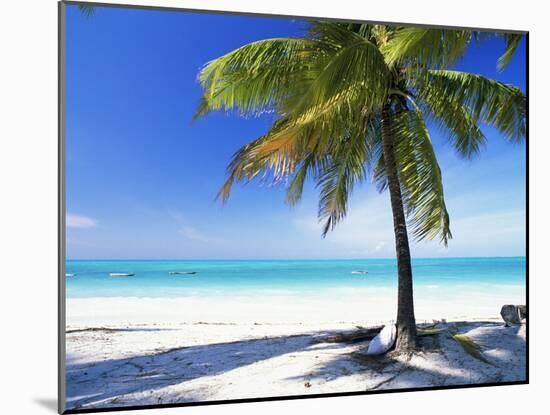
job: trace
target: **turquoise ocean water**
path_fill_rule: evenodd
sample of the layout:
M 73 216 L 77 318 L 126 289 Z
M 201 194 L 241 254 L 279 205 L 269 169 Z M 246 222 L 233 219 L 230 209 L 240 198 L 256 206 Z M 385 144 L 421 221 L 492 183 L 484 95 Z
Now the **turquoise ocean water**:
M 65 272 L 76 275 L 66 277 L 67 298 L 113 297 L 165 297 L 255 295 L 331 295 L 334 289 L 395 288 L 397 281 L 395 259 L 370 259 L 362 260 L 67 260 Z M 523 293 L 526 283 L 526 257 L 445 258 L 413 260 L 415 290 L 430 290 L 435 295 L 467 290 L 490 294 L 499 290 L 512 290 Z M 195 271 L 196 275 L 168 275 L 172 271 Z M 109 273 L 136 273 L 131 277 L 111 277 Z M 353 270 L 369 270 L 367 275 L 352 274 Z

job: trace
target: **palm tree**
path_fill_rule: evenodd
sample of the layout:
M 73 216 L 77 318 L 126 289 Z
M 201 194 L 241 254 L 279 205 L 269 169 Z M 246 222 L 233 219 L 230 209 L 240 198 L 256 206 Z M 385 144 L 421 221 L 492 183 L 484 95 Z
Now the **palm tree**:
M 250 43 L 207 63 L 200 72 L 199 79 L 204 92 L 195 118 L 216 110 L 235 111 L 244 116 L 272 115 L 274 122 L 263 136 L 238 149 L 228 167 L 228 176 L 218 195 L 222 202 L 227 201 L 233 184 L 258 178 L 285 185 L 289 205 L 300 201 L 305 180 L 312 178 L 320 192 L 318 216 L 323 223 L 322 237 L 346 216 L 349 197 L 355 186 L 364 182 L 371 173 L 380 191 L 389 190 L 393 217 L 398 273 L 397 350 L 413 349 L 416 344 L 416 328 L 413 298 L 413 283 L 407 221 L 416 240 L 439 238 L 446 245 L 451 236 L 449 216 L 445 204 L 441 171 L 435 155 L 425 117 L 442 130 L 460 155 L 470 158 L 480 151 L 486 139 L 480 125 L 493 125 L 508 140 L 522 140 L 525 136 L 526 97 L 518 88 L 478 75 L 449 69 L 472 42 L 481 40 L 490 35 L 468 31 L 364 24 L 317 22 L 310 24 L 305 36 L 298 38 L 275 38 Z M 499 61 L 499 66 L 505 68 L 519 43 L 522 35 L 500 34 L 506 44 L 506 51 Z

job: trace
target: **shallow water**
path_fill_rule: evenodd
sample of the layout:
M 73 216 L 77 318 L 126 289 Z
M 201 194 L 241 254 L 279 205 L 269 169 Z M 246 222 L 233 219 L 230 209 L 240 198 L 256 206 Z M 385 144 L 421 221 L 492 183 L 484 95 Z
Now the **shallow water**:
M 397 281 L 395 259 L 368 259 L 364 260 L 137 260 L 69 260 L 66 264 L 66 273 L 77 274 L 66 278 L 68 298 L 112 297 L 187 297 L 252 295 L 319 296 L 378 290 L 395 289 Z M 413 260 L 413 268 L 415 289 L 426 295 L 451 298 L 459 291 L 462 295 L 469 291 L 488 296 L 510 292 L 517 294 L 525 292 L 526 278 L 526 257 L 499 257 L 495 258 L 441 258 Z M 196 271 L 195 275 L 169 275 L 175 271 Z M 109 273 L 136 273 L 131 277 L 111 277 Z M 367 275 L 353 274 L 353 270 L 369 270 Z

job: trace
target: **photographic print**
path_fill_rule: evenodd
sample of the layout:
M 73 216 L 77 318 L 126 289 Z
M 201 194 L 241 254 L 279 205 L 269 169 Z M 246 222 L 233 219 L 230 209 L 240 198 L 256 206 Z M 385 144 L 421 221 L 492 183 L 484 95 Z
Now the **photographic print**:
M 60 4 L 61 194 L 60 411 L 71 412 L 254 400 L 526 383 L 527 375 L 527 34 L 508 31 L 200 11 L 65 2 Z

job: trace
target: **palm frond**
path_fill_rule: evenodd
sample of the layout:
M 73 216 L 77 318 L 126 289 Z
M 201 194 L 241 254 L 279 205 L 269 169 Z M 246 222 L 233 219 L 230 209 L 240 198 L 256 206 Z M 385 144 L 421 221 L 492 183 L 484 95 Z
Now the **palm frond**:
M 402 27 L 395 31 L 388 43 L 381 49 L 389 65 L 407 62 L 416 63 L 427 67 L 444 68 L 453 64 L 457 59 L 463 55 L 472 37 L 472 32 L 467 30 L 435 29 L 419 27 Z
M 474 358 L 483 362 L 489 365 L 494 365 L 483 355 L 483 351 L 482 347 L 467 335 L 458 333 L 458 329 L 456 327 L 440 328 L 431 327 L 429 328 L 425 328 L 417 327 L 417 332 L 418 336 L 431 336 L 438 335 L 443 333 L 447 334 L 460 345 L 465 352 Z
M 423 78 L 416 81 L 415 87 L 419 99 L 427 106 L 435 120 L 439 122 L 441 126 L 446 128 L 458 153 L 466 157 L 470 157 L 478 152 L 485 138 L 478 124 L 483 123 L 495 127 L 509 140 L 516 141 L 524 139 L 526 131 L 526 97 L 517 87 L 499 82 L 479 75 L 457 71 L 445 70 L 428 70 Z
M 94 15 L 96 11 L 96 8 L 93 6 L 89 5 L 79 4 L 78 7 L 81 13 L 88 18 Z
M 243 114 L 251 114 L 256 115 L 268 111 L 273 111 L 277 104 L 290 94 L 296 93 L 292 87 L 295 81 L 294 75 L 303 76 L 309 64 L 310 55 L 316 53 L 312 40 L 293 38 L 277 38 L 252 42 L 207 63 L 200 72 L 198 78 L 204 91 L 195 119 L 213 110 L 227 110 L 238 109 Z
M 315 171 L 316 156 L 315 151 L 308 154 L 297 169 L 296 173 L 290 182 L 289 186 L 287 187 L 286 202 L 290 205 L 294 205 L 298 203 L 301 199 L 303 192 L 304 185 L 309 174 Z
M 508 33 L 503 35 L 506 42 L 506 46 L 505 51 L 502 56 L 498 59 L 497 68 L 501 71 L 505 69 L 508 66 L 516 52 L 517 49 L 524 35 L 518 34 L 512 34 Z
M 300 92 L 284 102 L 281 109 L 285 113 L 301 114 L 309 112 L 310 117 L 315 117 L 315 108 L 323 108 L 327 103 L 334 102 L 344 103 L 349 111 L 368 111 L 378 106 L 386 99 L 390 83 L 389 71 L 385 63 L 384 58 L 377 47 L 366 38 L 357 33 L 346 29 L 342 26 L 329 23 L 318 23 L 313 25 L 310 34 L 320 53 L 313 59 L 307 76 L 301 78 L 296 86 Z
M 425 328 L 417 327 L 417 335 L 422 337 L 423 336 L 432 336 L 440 334 L 445 332 L 447 330 L 440 328 Z
M 446 246 L 452 237 L 449 215 L 445 203 L 441 171 L 434 151 L 429 133 L 420 111 L 415 108 L 414 110 L 402 111 L 392 117 L 392 131 L 394 142 L 394 148 L 404 204 L 409 222 L 412 227 L 414 237 L 418 240 L 439 238 Z M 378 183 L 379 190 L 384 190 L 386 186 L 386 173 L 382 156 L 375 167 L 375 178 Z
M 315 167 L 314 163 L 320 155 L 317 151 L 313 152 L 317 145 L 318 141 L 315 130 L 309 127 L 300 129 L 288 127 L 288 119 L 281 119 L 275 123 L 265 135 L 241 147 L 234 155 L 227 169 L 227 179 L 218 192 L 218 199 L 225 203 L 229 197 L 234 182 L 248 182 L 260 177 L 274 185 L 282 184 L 292 178 L 300 164 L 311 156 L 311 162 L 306 166 L 306 171 L 301 173 L 307 176 L 307 169 Z M 298 200 L 301 193 L 301 186 L 299 189 L 299 183 L 295 183 L 291 192 L 295 193 L 290 202 Z
M 449 140 L 457 152 L 464 157 L 469 158 L 477 154 L 486 143 L 486 138 L 483 132 L 478 125 L 478 119 L 472 114 L 472 110 L 464 105 L 455 95 L 441 88 L 436 84 L 429 81 L 421 81 L 423 86 L 417 87 L 417 96 L 425 110 L 424 112 L 429 118 Z
M 339 221 L 340 221 L 346 216 L 348 207 L 348 201 L 355 185 L 364 181 L 366 174 L 366 165 L 370 155 L 370 150 L 364 134 L 353 132 L 341 142 L 332 156 L 328 158 L 317 181 L 317 186 L 320 192 L 318 215 L 320 221 L 324 221 L 322 236 L 325 237 L 329 230 L 333 230 Z
M 476 359 L 481 361 L 489 365 L 492 365 L 492 363 L 486 359 L 483 353 L 481 346 L 474 341 L 468 336 L 464 334 L 457 334 L 459 333 L 454 334 L 450 333 L 451 337 L 463 348 L 465 352 Z

